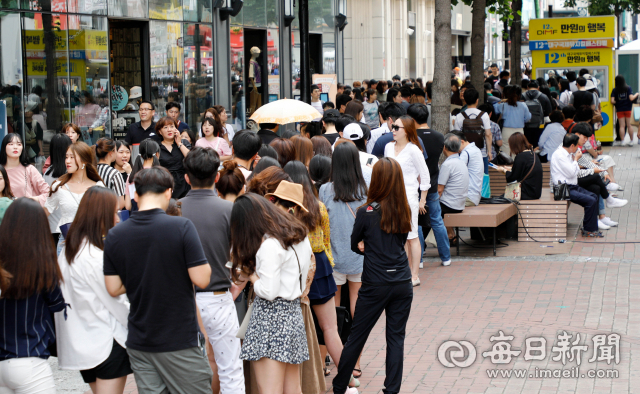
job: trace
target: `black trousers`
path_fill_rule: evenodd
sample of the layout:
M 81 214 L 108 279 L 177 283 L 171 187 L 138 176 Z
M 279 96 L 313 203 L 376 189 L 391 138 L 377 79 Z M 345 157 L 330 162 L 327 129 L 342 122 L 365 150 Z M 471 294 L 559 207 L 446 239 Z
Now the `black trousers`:
M 343 394 L 346 390 L 354 368 L 371 331 L 384 311 L 386 312 L 386 340 L 387 344 L 386 361 L 386 375 L 383 392 L 384 394 L 399 393 L 403 374 L 404 343 L 407 323 L 409 317 L 413 296 L 413 287 L 410 281 L 399 285 L 376 286 L 363 284 L 358 294 L 352 330 L 342 352 L 337 374 L 333 381 L 333 394 Z
M 582 178 L 578 178 L 578 185 L 583 188 L 601 197 L 606 200 L 609 196 L 609 193 L 603 180 L 601 176 L 597 174 L 592 174 Z

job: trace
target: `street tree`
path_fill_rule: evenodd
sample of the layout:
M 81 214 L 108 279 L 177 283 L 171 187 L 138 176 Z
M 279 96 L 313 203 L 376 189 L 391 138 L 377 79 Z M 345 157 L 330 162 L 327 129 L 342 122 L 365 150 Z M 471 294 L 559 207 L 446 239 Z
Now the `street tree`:
M 451 57 L 451 2 L 448 0 L 435 0 L 435 8 L 434 23 L 435 27 L 434 46 L 435 58 L 432 91 L 432 127 L 436 130 L 442 133 L 448 132 L 449 128 L 450 101 Z

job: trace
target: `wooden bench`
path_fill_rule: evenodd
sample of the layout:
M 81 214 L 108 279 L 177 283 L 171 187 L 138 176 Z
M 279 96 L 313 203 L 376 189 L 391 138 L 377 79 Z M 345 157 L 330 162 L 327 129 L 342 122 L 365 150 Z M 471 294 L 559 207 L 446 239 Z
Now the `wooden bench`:
M 505 174 L 502 172 L 489 167 L 490 185 L 491 192 L 491 196 L 498 196 L 503 195 L 507 184 Z M 550 163 L 542 163 L 543 171 L 543 188 L 549 187 L 550 182 Z
M 486 227 L 493 228 L 493 255 L 496 256 L 496 228 L 510 218 L 517 214 L 517 209 L 515 205 L 511 204 L 483 204 L 478 206 L 466 207 L 462 213 L 454 214 L 445 214 L 444 219 L 444 223 L 446 227 L 454 227 L 458 241 L 456 248 L 457 254 L 459 257 L 460 247 L 459 227 Z
M 548 188 L 543 188 L 542 194 L 540 200 L 534 200 L 520 201 L 519 209 L 520 213 L 518 217 L 518 241 L 525 242 L 532 242 L 536 241 L 547 242 L 555 242 L 561 239 L 566 239 L 567 229 L 567 214 L 570 202 L 568 201 L 555 201 L 552 194 Z

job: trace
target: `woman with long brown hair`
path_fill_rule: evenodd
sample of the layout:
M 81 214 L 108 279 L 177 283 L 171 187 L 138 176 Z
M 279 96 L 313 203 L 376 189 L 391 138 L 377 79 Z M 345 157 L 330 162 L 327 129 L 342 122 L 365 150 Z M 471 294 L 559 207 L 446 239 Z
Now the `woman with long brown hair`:
M 80 203 L 77 214 L 70 227 L 66 240 L 65 250 L 59 257 L 59 264 L 63 279 L 61 287 L 65 300 L 73 306 L 67 312 L 66 316 L 56 315 L 56 326 L 59 367 L 64 370 L 79 370 L 85 383 L 89 384 L 93 393 L 122 394 L 125 386 L 127 375 L 132 373 L 126 347 L 129 304 L 124 296 L 111 297 L 107 291 L 103 271 L 103 259 L 104 239 L 109 230 L 119 221 L 117 214 L 117 197 L 111 189 L 100 187 L 92 187 L 87 190 Z
M 255 373 L 259 392 L 263 394 L 301 393 L 300 364 L 309 359 L 309 351 L 300 304 L 300 300 L 313 254 L 307 236 L 307 227 L 297 219 L 259 195 L 247 193 L 236 199 L 231 215 L 232 265 L 232 278 L 237 281 L 239 273 L 250 278 L 256 294 L 240 357 L 252 362 L 251 367 Z M 302 205 L 302 191 L 300 186 L 289 183 L 289 190 L 282 190 L 273 197 L 291 205 L 288 210 L 305 209 Z
M 278 154 L 278 161 L 283 168 L 290 161 L 295 160 L 296 156 L 296 152 L 295 147 L 292 141 L 288 139 L 276 138 L 271 141 L 269 145 L 275 149 Z
M 48 198 L 44 206 L 47 217 L 57 209 L 60 211 L 60 217 L 57 224 L 57 232 L 61 233 L 58 243 L 57 254 L 59 255 L 64 245 L 64 236 L 61 232 L 60 227 L 66 224 L 70 224 L 74 219 L 81 200 L 86 190 L 95 185 L 105 186 L 96 168 L 93 164 L 94 160 L 92 149 L 87 146 L 84 142 L 76 142 L 69 146 L 66 156 L 65 162 L 67 169 L 67 173 L 58 178 L 53 184 Z M 122 180 L 119 174 L 116 175 Z
M 407 199 L 411 210 L 411 229 L 406 246 L 411 268 L 413 285 L 419 287 L 420 281 L 418 275 L 419 265 L 422 259 L 420 243 L 418 237 L 418 213 L 425 214 L 427 193 L 430 187 L 430 174 L 423 155 L 423 150 L 418 139 L 414 120 L 410 116 L 404 115 L 395 121 L 392 127 L 394 141 L 386 144 L 383 156 L 395 159 L 399 163 L 403 174 Z M 421 193 L 418 195 L 418 188 Z
M 235 131 L 232 125 L 227 123 L 228 118 L 228 114 L 224 106 L 220 105 L 215 105 L 211 107 L 217 111 L 220 119 L 220 122 L 224 128 L 226 132 L 223 136 L 227 141 L 231 146 Z
M 0 228 L 0 313 L 3 317 L 0 323 L 0 393 L 35 393 L 52 394 L 56 392 L 52 371 L 47 360 L 50 355 L 48 348 L 55 340 L 52 313 L 64 310 L 66 304 L 59 286 L 62 277 L 59 269 L 47 219 L 40 204 L 28 198 L 19 198 L 8 207 Z
M 346 106 L 344 114 L 353 116 L 358 122 L 364 121 L 364 106 L 362 101 L 356 99 L 350 101 Z
M 172 197 L 178 199 L 184 196 L 190 188 L 184 179 L 185 172 L 183 164 L 184 159 L 191 149 L 191 145 L 185 140 L 181 139 L 181 135 L 177 128 L 176 122 L 171 117 L 163 117 L 157 122 L 155 127 L 156 133 L 162 137 L 160 145 L 160 154 L 159 159 L 160 165 L 170 171 L 174 179 L 174 185 Z
M 27 197 L 37 201 L 43 206 L 49 193 L 49 186 L 45 181 L 39 171 L 32 165 L 30 165 L 22 138 L 20 134 L 12 133 L 5 135 L 0 146 L 0 165 L 4 166 L 12 187 L 12 193 L 16 198 L 23 197 Z
M 351 248 L 353 252 L 364 255 L 362 286 L 359 291 L 351 334 L 344 348 L 337 375 L 333 381 L 334 394 L 357 392 L 347 387 L 353 369 L 371 331 L 384 310 L 386 314 L 387 345 L 385 391 L 391 393 L 399 393 L 402 377 L 404 337 L 413 297 L 412 281 L 405 246 L 408 233 L 412 229 L 411 210 L 407 201 L 402 169 L 398 162 L 386 157 L 379 160 L 374 167 L 366 204 L 358 208 L 351 238 Z
M 0 197 L 4 197 L 12 199 L 14 198 L 14 196 L 12 192 L 8 175 L 4 167 L 5 166 L 0 165 Z
M 120 172 L 111 166 L 116 160 L 117 152 L 116 147 L 116 143 L 114 140 L 107 138 L 100 138 L 92 148 L 94 150 L 97 160 L 97 170 L 106 187 L 113 190 L 116 194 L 118 198 L 118 208 L 122 210 L 125 206 L 125 183 Z
M 311 159 L 314 155 L 313 144 L 309 138 L 299 135 L 295 135 L 290 139 L 294 146 L 295 152 L 295 160 L 302 162 L 307 168 Z

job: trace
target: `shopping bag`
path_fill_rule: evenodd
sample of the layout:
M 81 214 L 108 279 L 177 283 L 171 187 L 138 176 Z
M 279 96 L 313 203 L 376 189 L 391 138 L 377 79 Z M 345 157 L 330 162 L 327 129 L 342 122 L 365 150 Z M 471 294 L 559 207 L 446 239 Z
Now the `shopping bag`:
M 630 120 L 630 124 L 636 126 L 640 125 L 640 104 L 633 104 L 632 107 L 632 115 Z
M 484 174 L 482 187 L 481 196 L 485 198 L 489 198 L 491 197 L 490 178 L 488 174 Z
M 434 233 L 433 229 L 431 229 L 428 235 L 425 240 L 425 243 L 434 247 L 437 247 L 437 242 Z

